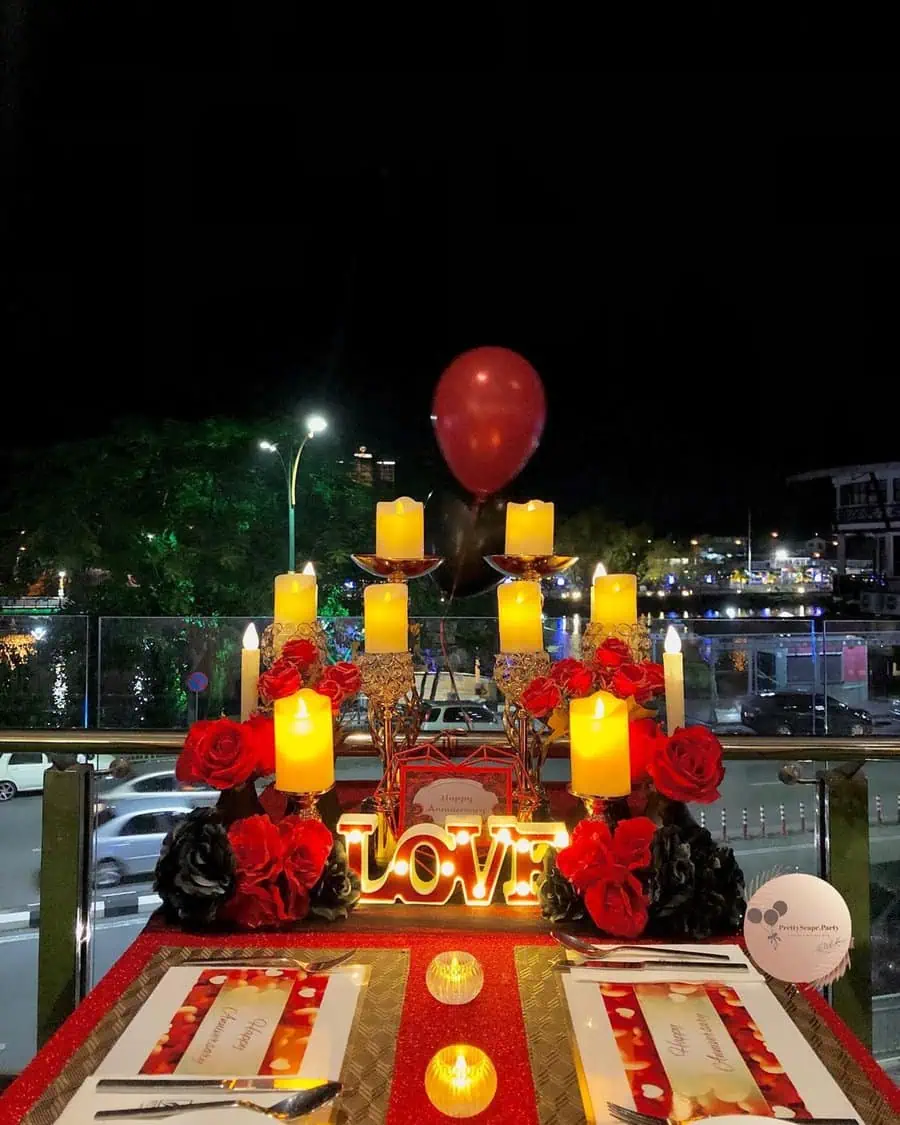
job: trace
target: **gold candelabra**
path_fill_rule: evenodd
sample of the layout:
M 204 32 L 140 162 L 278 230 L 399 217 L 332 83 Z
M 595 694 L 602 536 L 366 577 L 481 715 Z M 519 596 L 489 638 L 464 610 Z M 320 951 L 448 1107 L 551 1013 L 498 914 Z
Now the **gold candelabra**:
M 622 623 L 612 624 L 591 621 L 585 626 L 582 636 L 582 657 L 587 663 L 592 663 L 597 649 L 611 638 L 620 640 L 628 646 L 633 661 L 637 663 L 650 658 L 651 648 L 649 630 L 646 624 L 641 621 L 631 624 Z

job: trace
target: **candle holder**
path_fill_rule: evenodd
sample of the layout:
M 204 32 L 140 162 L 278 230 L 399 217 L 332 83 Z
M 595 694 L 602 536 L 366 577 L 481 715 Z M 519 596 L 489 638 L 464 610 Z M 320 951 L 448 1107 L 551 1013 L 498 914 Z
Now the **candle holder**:
M 393 582 L 403 582 L 427 575 L 435 570 L 445 560 L 439 556 L 426 556 L 410 559 L 399 559 L 385 558 L 372 554 L 354 554 L 350 556 L 355 564 L 368 574 Z
M 602 796 L 577 793 L 570 784 L 566 787 L 568 793 L 583 803 L 587 813 L 587 819 L 600 820 L 606 820 L 606 811 L 609 798 Z
M 508 577 L 532 580 L 544 578 L 563 572 L 573 566 L 578 560 L 578 556 L 551 555 L 535 556 L 525 556 L 498 554 L 485 556 L 485 561 L 498 572 Z
M 494 670 L 495 685 L 504 696 L 503 724 L 508 741 L 518 757 L 520 768 L 517 772 L 517 782 L 514 794 L 519 820 L 529 821 L 545 796 L 541 781 L 541 774 L 545 756 L 544 743 L 530 716 L 520 705 L 521 696 L 532 680 L 549 672 L 551 661 L 548 653 L 543 652 L 501 653 L 496 658 Z
M 465 1044 L 457 1044 L 442 1048 L 431 1059 L 425 1072 L 425 1089 L 430 1102 L 444 1115 L 454 1118 L 465 1118 L 477 1115 L 488 1107 L 496 1094 L 498 1082 L 496 1069 L 487 1054 L 479 1048 Z
M 649 659 L 651 650 L 649 629 L 645 623 L 639 621 L 633 624 L 607 624 L 600 622 L 590 622 L 584 628 L 582 636 L 582 658 L 589 664 L 593 663 L 596 651 L 610 638 L 618 639 L 627 645 L 631 653 L 632 661 L 636 663 Z
M 475 999 L 481 991 L 484 983 L 484 973 L 480 962 L 469 952 L 454 950 L 436 955 L 429 964 L 426 973 L 426 985 L 431 995 L 440 1003 L 448 1005 L 460 1005 L 468 1003 Z
M 321 820 L 318 804 L 319 799 L 334 788 L 334 784 L 324 789 L 316 791 L 293 792 L 283 791 L 288 800 L 288 811 L 302 819 Z
M 317 648 L 319 668 L 324 667 L 328 660 L 327 638 L 323 628 L 317 621 L 288 624 L 276 621 L 267 626 L 262 635 L 260 647 L 262 663 L 267 668 L 280 656 L 286 643 L 295 639 L 309 640 Z

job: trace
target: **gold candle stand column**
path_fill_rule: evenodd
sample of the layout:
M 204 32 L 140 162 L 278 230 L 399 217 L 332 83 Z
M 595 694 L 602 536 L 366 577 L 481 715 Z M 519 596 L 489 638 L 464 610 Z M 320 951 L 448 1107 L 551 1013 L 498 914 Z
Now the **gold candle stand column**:
M 644 622 L 639 621 L 633 624 L 608 624 L 601 622 L 590 622 L 585 625 L 582 635 L 582 659 L 589 664 L 593 663 L 596 651 L 610 638 L 617 639 L 625 643 L 631 652 L 632 661 L 636 663 L 649 659 L 651 650 L 649 629 Z

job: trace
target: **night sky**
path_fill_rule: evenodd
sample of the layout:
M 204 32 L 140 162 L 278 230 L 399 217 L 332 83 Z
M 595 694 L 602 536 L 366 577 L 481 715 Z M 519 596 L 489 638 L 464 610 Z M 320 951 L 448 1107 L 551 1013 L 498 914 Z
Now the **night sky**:
M 557 86 L 556 97 L 522 97 L 475 74 L 448 76 L 319 74 L 275 86 L 239 72 L 181 75 L 76 61 L 40 26 L 23 53 L 5 120 L 9 175 L 4 230 L 4 361 L 20 416 L 6 426 L 6 443 L 38 445 L 82 432 L 102 433 L 122 414 L 195 418 L 214 412 L 251 417 L 315 407 L 330 417 L 335 455 L 348 455 L 359 442 L 399 461 L 401 485 L 412 494 L 439 462 L 428 416 L 434 383 L 454 354 L 483 343 L 520 350 L 543 376 L 550 404 L 542 448 L 509 493 L 556 499 L 563 511 L 596 502 L 624 520 L 648 519 L 659 533 L 737 532 L 751 504 L 756 523 L 809 534 L 828 515 L 816 490 L 784 485 L 788 473 L 863 460 L 900 458 L 896 404 L 898 276 L 896 138 L 857 134 L 853 120 L 780 107 L 771 77 L 621 75 Z M 824 76 L 820 109 L 846 104 L 843 78 Z M 883 105 L 897 96 L 874 79 L 868 93 Z M 809 76 L 790 87 L 809 96 Z

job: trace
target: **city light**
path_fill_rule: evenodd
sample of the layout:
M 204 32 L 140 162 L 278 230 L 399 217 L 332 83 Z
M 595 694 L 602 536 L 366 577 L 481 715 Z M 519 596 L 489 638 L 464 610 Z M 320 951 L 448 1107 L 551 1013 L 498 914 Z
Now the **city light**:
M 267 452 L 277 452 L 277 445 L 267 440 L 260 440 L 258 444 L 260 449 Z
M 325 418 L 317 414 L 312 414 L 306 420 L 306 428 L 309 435 L 311 437 L 325 430 L 328 424 Z
M 778 539 L 779 535 L 778 531 L 772 531 L 770 534 L 773 539 Z

